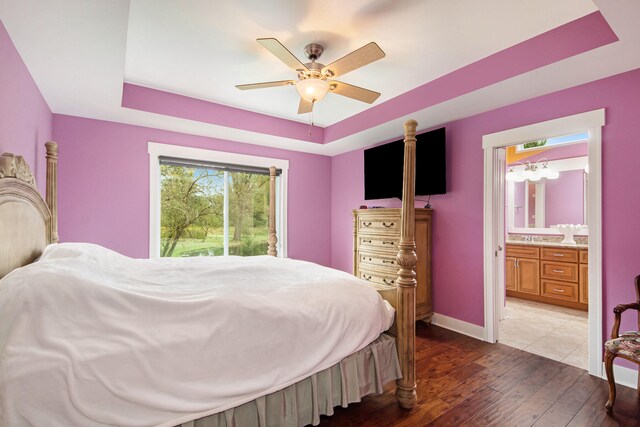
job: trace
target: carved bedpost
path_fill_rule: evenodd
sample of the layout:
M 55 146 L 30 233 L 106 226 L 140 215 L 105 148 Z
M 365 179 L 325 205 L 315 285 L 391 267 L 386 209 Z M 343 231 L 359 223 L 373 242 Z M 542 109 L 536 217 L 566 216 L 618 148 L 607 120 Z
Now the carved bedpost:
M 50 141 L 45 143 L 46 151 L 46 157 L 47 161 L 46 166 L 46 202 L 51 212 L 51 220 L 52 242 L 57 244 L 59 240 L 58 231 L 57 198 L 57 178 L 58 144 L 52 141 Z
M 416 140 L 415 136 L 417 124 L 416 120 L 408 120 L 404 125 L 405 130 L 404 151 L 403 198 L 401 224 L 401 237 L 397 259 L 398 264 L 397 295 L 398 299 L 397 322 L 397 346 L 403 377 L 396 382 L 396 396 L 401 407 L 408 409 L 413 408 L 417 402 L 415 370 L 415 294 L 417 285 L 415 271 L 417 261 L 415 239 L 415 208 L 414 204 L 415 192 L 415 154 Z
M 277 244 L 276 227 L 276 175 L 277 169 L 273 166 L 269 167 L 270 175 L 269 217 L 268 222 L 268 250 L 267 254 L 275 257 L 277 255 L 276 242 Z

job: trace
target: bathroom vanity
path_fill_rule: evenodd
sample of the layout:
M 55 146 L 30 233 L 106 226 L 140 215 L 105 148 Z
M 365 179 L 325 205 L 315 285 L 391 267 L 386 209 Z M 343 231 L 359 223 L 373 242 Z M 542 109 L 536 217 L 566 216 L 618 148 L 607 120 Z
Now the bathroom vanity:
M 568 245 L 551 242 L 543 242 L 509 241 L 506 245 L 506 295 L 531 300 L 583 310 L 588 310 L 588 244 Z

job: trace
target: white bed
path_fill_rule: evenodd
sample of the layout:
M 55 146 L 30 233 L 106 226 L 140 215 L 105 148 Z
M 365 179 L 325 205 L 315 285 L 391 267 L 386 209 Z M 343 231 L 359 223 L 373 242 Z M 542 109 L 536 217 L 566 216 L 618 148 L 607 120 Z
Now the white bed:
M 374 341 L 393 321 L 394 309 L 364 282 L 348 274 L 307 262 L 266 256 L 139 260 L 128 258 L 97 245 L 68 243 L 48 245 L 39 261 L 13 271 L 0 281 L 0 394 L 2 402 L 0 425 L 125 425 L 129 426 L 174 425 L 229 409 L 288 386 L 329 367 Z

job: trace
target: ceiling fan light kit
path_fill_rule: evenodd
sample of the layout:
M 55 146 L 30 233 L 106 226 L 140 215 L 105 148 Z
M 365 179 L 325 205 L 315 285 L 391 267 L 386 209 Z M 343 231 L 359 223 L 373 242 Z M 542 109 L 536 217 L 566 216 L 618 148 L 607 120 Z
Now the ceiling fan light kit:
M 298 80 L 288 80 L 250 84 L 237 85 L 237 89 L 246 90 L 291 85 L 295 85 L 297 91 L 301 98 L 298 110 L 299 114 L 311 112 L 315 103 L 323 99 L 329 91 L 349 98 L 368 103 L 372 103 L 379 97 L 380 93 L 352 85 L 328 79 L 341 75 L 383 58 L 385 54 L 376 43 L 371 42 L 326 66 L 316 61 L 324 51 L 323 46 L 315 43 L 306 45 L 304 51 L 310 62 L 305 64 L 300 61 L 283 45 L 276 38 L 260 38 L 256 40 L 288 66 L 297 72 Z
M 316 78 L 308 78 L 296 82 L 296 88 L 301 98 L 309 102 L 315 103 L 323 99 L 331 87 L 327 81 Z

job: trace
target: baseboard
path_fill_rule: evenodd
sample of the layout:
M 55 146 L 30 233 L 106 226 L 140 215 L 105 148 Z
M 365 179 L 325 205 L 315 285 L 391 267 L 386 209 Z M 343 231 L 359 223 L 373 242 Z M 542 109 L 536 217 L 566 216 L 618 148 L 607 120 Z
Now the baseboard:
M 437 326 L 447 329 L 484 341 L 485 333 L 484 327 L 473 324 L 450 317 L 440 314 L 434 312 L 431 323 Z
M 616 384 L 617 384 L 629 387 L 633 389 L 636 389 L 638 382 L 638 371 L 634 369 L 621 366 L 614 364 L 613 368 L 614 372 L 614 376 Z M 606 373 L 604 373 L 604 363 L 603 366 L 603 377 L 606 381 Z

